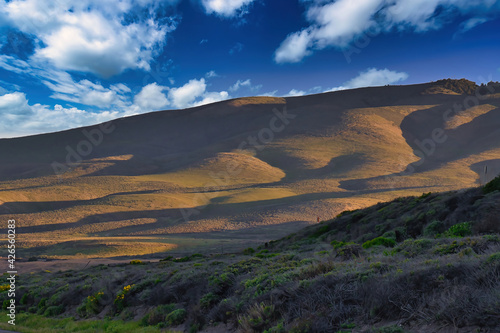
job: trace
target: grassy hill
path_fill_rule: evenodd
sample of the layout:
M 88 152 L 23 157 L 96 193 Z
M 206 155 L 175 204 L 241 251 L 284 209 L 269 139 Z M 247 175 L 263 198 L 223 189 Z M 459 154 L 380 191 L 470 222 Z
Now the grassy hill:
M 375 87 L 290 98 L 258 97 L 242 98 L 184 110 L 164 111 L 123 118 L 104 124 L 66 131 L 0 141 L 0 216 L 17 221 L 21 257 L 78 258 L 113 257 L 138 253 L 151 257 L 169 250 L 179 255 L 192 252 L 212 253 L 222 248 L 235 252 L 255 244 L 282 237 L 303 227 L 336 216 L 340 211 L 358 209 L 396 198 L 430 192 L 457 190 L 484 184 L 500 173 L 500 88 L 494 84 L 479 87 L 468 80 L 444 80 L 419 85 Z
M 158 332 L 162 330 L 172 332 L 417 332 L 497 332 L 500 328 L 500 213 L 500 176 L 483 187 L 440 193 L 427 193 L 414 197 L 403 197 L 363 209 L 342 212 L 335 218 L 300 230 L 286 237 L 263 244 L 256 249 L 248 248 L 237 254 L 192 254 L 179 258 L 167 257 L 158 262 L 131 261 L 127 264 L 95 266 L 80 270 L 23 274 L 19 277 L 19 314 L 16 328 L 24 332 Z M 5 309 L 7 296 L 5 291 L 0 293 Z

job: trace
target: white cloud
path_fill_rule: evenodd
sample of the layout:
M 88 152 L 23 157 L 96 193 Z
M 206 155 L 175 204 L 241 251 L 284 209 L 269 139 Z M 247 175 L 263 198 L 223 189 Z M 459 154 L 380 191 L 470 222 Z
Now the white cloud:
M 235 92 L 241 89 L 240 88 L 244 87 L 251 91 L 251 92 L 255 92 L 261 89 L 262 87 L 262 85 L 252 85 L 251 80 L 249 79 L 246 80 L 238 80 L 235 84 L 230 87 L 229 86 L 229 91 L 234 92 Z
M 241 15 L 246 13 L 248 6 L 255 0 L 200 0 L 205 9 L 207 14 L 215 14 L 227 18 L 236 16 Z
M 230 91 L 234 92 L 240 89 L 240 87 L 245 87 L 243 86 L 250 87 L 251 85 L 251 81 L 252 80 L 248 79 L 244 81 L 240 80 L 238 80 L 234 85 L 229 88 Z
M 162 92 L 167 89 L 167 87 L 159 86 L 155 83 L 152 83 L 142 88 L 142 89 L 134 98 L 134 104 L 139 107 L 143 111 L 154 111 L 163 109 L 170 104 L 166 95 Z
M 170 89 L 168 94 L 169 98 L 172 102 L 172 106 L 179 108 L 185 108 L 191 106 L 194 101 L 198 98 L 202 96 L 206 89 L 205 79 L 201 78 L 203 79 L 197 80 L 195 79 L 191 80 L 182 87 L 174 88 Z
M 229 94 L 225 91 L 220 91 L 222 92 L 208 92 L 203 94 L 203 98 L 200 102 L 196 102 L 191 106 L 199 106 L 217 102 L 220 101 L 225 100 L 229 98 Z
M 257 96 L 272 97 L 276 96 L 276 95 L 278 92 L 278 90 L 275 90 L 273 91 L 266 92 Z
M 410 76 L 406 73 L 402 72 L 398 72 L 385 69 L 380 70 L 375 68 L 372 68 L 360 73 L 357 77 L 356 77 L 342 84 L 341 86 L 329 89 L 326 91 L 334 91 L 374 86 L 382 86 L 397 83 L 405 80 Z
M 60 105 L 56 105 L 52 108 L 45 105 L 38 104 L 30 105 L 24 93 L 20 92 L 14 92 L 0 96 L 0 138 L 5 138 L 23 136 L 42 133 L 53 132 L 78 127 L 101 123 L 119 117 L 119 112 L 108 112 L 94 113 L 88 112 L 74 108 L 65 108 Z
M 25 94 L 20 92 L 13 92 L 15 93 L 10 93 L 0 96 L 0 114 L 5 115 L 21 115 L 30 113 L 31 109 L 28 104 L 28 101 Z
M 288 62 L 293 63 L 298 62 L 311 53 L 309 49 L 312 42 L 312 38 L 311 34 L 308 29 L 305 29 L 300 32 L 291 34 L 285 39 L 275 53 L 275 61 L 278 63 L 284 63 Z
M 86 105 L 95 106 L 102 108 L 108 108 L 113 105 L 118 106 L 124 105 L 125 96 L 130 90 L 126 85 L 122 84 L 113 85 L 109 88 L 105 88 L 101 84 L 95 83 L 85 79 L 75 83 L 68 73 L 60 71 L 48 71 L 42 73 L 44 77 L 42 81 L 46 86 L 54 92 L 51 96 L 52 98 Z
M 41 0 L 11 0 L 0 7 L 0 15 L 6 16 L 6 24 L 16 28 L 25 33 L 34 35 L 41 43 L 36 43 L 35 54 L 31 57 L 39 61 L 47 61 L 58 69 L 93 73 L 105 77 L 121 73 L 127 69 L 138 69 L 149 70 L 155 53 L 163 47 L 167 33 L 176 28 L 176 22 L 171 19 L 157 19 L 154 15 L 154 11 L 150 10 L 148 15 L 140 17 L 141 9 L 156 6 L 153 1 L 111 0 L 104 1 L 88 0 L 64 0 L 53 2 L 49 2 Z
M 306 92 L 301 90 L 292 89 L 289 93 L 284 96 L 285 97 L 289 97 L 302 96 L 306 94 Z
M 307 7 L 306 18 L 311 24 L 310 26 L 287 36 L 275 52 L 275 62 L 280 63 L 293 63 L 298 62 L 315 51 L 329 47 L 346 48 L 356 39 L 369 31 L 412 30 L 418 32 L 439 29 L 454 15 L 461 15 L 468 18 L 463 24 L 463 29 L 469 29 L 500 13 L 500 1 L 496 0 L 423 0 L 419 1 L 397 0 L 360 0 L 356 1 L 346 0 L 312 0 L 310 1 L 302 1 Z
M 460 29 L 460 33 L 463 33 L 468 31 L 476 27 L 477 26 L 489 21 L 489 19 L 483 17 L 480 17 L 476 18 L 472 18 L 462 23 Z
M 219 75 L 213 70 L 210 71 L 205 74 L 205 78 L 210 79 L 208 78 L 218 77 Z

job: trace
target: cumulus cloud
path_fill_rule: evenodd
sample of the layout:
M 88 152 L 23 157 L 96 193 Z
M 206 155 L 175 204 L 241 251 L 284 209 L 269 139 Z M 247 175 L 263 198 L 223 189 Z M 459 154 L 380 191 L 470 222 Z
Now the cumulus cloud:
M 32 111 L 28 104 L 28 101 L 25 94 L 20 92 L 14 92 L 12 93 L 7 93 L 0 97 L 0 114 L 7 115 L 21 115 L 28 114 Z
M 6 93 L 0 97 L 0 138 L 6 138 L 58 131 L 70 128 L 80 127 L 100 123 L 116 118 L 119 114 L 118 112 L 106 112 L 96 113 L 88 112 L 74 108 L 65 108 L 60 105 L 56 105 L 52 108 L 46 105 L 37 104 L 31 105 L 23 92 Z
M 148 15 L 142 15 L 136 14 L 144 12 L 138 9 L 150 8 L 157 5 L 152 1 L 112 0 L 103 1 L 89 0 L 71 0 L 52 2 L 40 0 L 13 0 L 0 5 L 0 16 L 5 16 L 5 23 L 25 33 L 33 35 L 41 43 L 37 43 L 32 57 L 40 61 L 47 61 L 58 69 L 92 73 L 103 77 L 107 77 L 118 74 L 128 69 L 137 69 L 150 70 L 150 64 L 156 52 L 163 47 L 167 33 L 176 28 L 176 21 L 172 18 L 156 18 L 153 10 L 148 11 Z
M 201 0 L 201 2 L 204 7 L 207 14 L 215 14 L 219 16 L 228 18 L 238 16 L 246 13 L 248 6 L 255 0 Z
M 57 104 L 53 107 L 40 104 L 30 104 L 24 92 L 10 92 L 0 86 L 0 138 L 16 137 L 57 131 L 96 124 L 121 117 L 164 109 L 168 107 L 177 108 L 187 108 L 212 103 L 230 98 L 229 93 L 225 91 L 215 92 L 207 91 L 207 85 L 204 78 L 191 80 L 181 87 L 171 88 L 152 83 L 145 86 L 133 97 L 119 94 L 122 92 L 129 93 L 129 88 L 122 84 L 117 84 L 100 95 L 98 89 L 107 89 L 90 81 L 74 83 L 79 87 L 97 87 L 86 95 L 89 99 L 94 98 L 90 104 L 106 105 L 110 103 L 106 96 L 113 94 L 113 98 L 117 98 L 122 101 L 104 110 L 82 110 L 73 106 L 65 107 Z M 66 89 L 66 99 L 70 100 L 71 86 L 60 86 L 61 90 Z M 83 99 L 73 95 L 81 103 Z
M 158 110 L 162 109 L 169 105 L 170 103 L 163 91 L 169 88 L 160 86 L 155 83 L 144 86 L 141 91 L 134 97 L 134 104 L 139 107 L 140 110 L 147 110 L 151 111 Z
M 329 91 L 334 91 L 374 86 L 382 86 L 397 83 L 405 80 L 410 76 L 404 72 L 400 72 L 392 71 L 388 69 L 384 69 L 380 70 L 375 68 L 372 68 L 360 73 L 357 77 L 356 77 L 344 83 L 340 86 L 326 90 Z
M 289 35 L 282 43 L 275 53 L 275 61 L 278 63 L 290 62 L 291 63 L 299 62 L 303 58 L 311 54 L 310 48 L 312 44 L 313 39 L 311 35 L 310 29 L 305 29 L 303 31 Z
M 181 87 L 175 88 L 170 89 L 168 94 L 169 98 L 172 102 L 172 106 L 179 108 L 184 108 L 192 105 L 193 102 L 198 98 L 203 95 L 206 90 L 206 86 L 205 79 L 201 78 L 203 79 L 198 80 L 194 79 L 190 81 Z
M 329 47 L 346 48 L 357 38 L 370 31 L 412 30 L 418 32 L 440 29 L 452 16 L 460 15 L 467 18 L 464 22 L 462 29 L 470 29 L 477 25 L 485 22 L 500 13 L 500 1 L 496 0 L 481 1 L 477 0 L 430 0 L 418 1 L 396 0 L 360 0 L 356 1 L 344 0 L 302 0 L 307 7 L 306 18 L 312 25 L 299 31 L 288 35 L 275 52 L 274 58 L 277 63 L 293 63 L 298 62 L 315 51 Z
M 230 98 L 228 92 L 224 91 L 220 91 L 222 92 L 207 92 L 202 95 L 203 99 L 197 102 L 193 103 L 192 107 L 193 106 L 199 106 L 217 102 L 220 101 Z
M 207 84 L 204 78 L 199 79 L 193 79 L 180 87 L 170 88 L 167 95 L 170 105 L 176 108 L 185 108 L 203 105 L 223 100 L 230 98 L 229 93 L 225 91 L 215 92 L 207 91 Z

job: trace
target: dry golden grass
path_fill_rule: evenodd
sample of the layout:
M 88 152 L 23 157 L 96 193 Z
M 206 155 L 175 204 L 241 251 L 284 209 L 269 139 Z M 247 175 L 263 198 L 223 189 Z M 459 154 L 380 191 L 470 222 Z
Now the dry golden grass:
M 460 126 L 464 124 L 468 123 L 472 121 L 476 118 L 485 114 L 497 108 L 496 106 L 491 105 L 487 104 L 483 104 L 469 109 L 462 113 L 454 115 L 450 120 L 445 123 L 445 129 L 455 129 Z
M 221 121 L 221 128 L 211 133 L 219 138 L 206 146 L 200 146 L 207 140 L 203 135 L 197 145 L 185 151 L 170 151 L 193 138 L 181 136 L 173 143 L 133 140 L 133 133 L 126 132 L 131 141 L 118 140 L 120 146 L 135 145 L 129 153 L 106 155 L 91 158 L 61 177 L 48 174 L 37 177 L 0 181 L 0 216 L 18 220 L 18 241 L 28 250 L 67 258 L 78 255 L 108 257 L 121 255 L 157 253 L 169 249 L 202 249 L 210 252 L 222 237 L 236 248 L 255 242 L 279 238 L 307 224 L 331 218 L 343 210 L 360 208 L 398 197 L 438 191 L 454 190 L 475 186 L 500 172 L 500 139 L 488 129 L 494 124 L 500 96 L 492 95 L 481 101 L 481 105 L 445 123 L 442 117 L 444 111 L 463 101 L 465 97 L 439 89 L 422 95 L 427 87 L 411 86 L 363 89 L 353 92 L 342 92 L 289 99 L 266 97 L 244 98 L 219 104 L 211 117 L 211 108 L 201 109 L 190 115 L 189 122 L 205 116 L 200 124 L 214 126 Z M 269 125 L 272 112 L 247 112 L 233 107 L 256 105 L 260 111 L 265 105 L 286 104 L 289 113 L 296 115 L 284 131 L 276 134 L 274 140 L 254 153 L 236 149 L 240 143 Z M 414 139 L 440 126 L 448 131 L 449 139 L 438 146 L 435 153 L 427 157 L 423 166 L 406 175 L 398 174 L 420 159 L 414 153 Z M 183 219 L 181 209 L 195 209 L 187 221 Z M 230 124 L 224 123 L 218 117 L 233 117 Z M 190 135 L 205 131 L 204 127 L 193 129 Z M 239 130 L 225 136 L 233 127 L 242 125 Z M 486 165 L 491 172 L 486 176 L 482 174 Z M 153 250 L 140 249 L 152 243 Z
M 286 104 L 286 102 L 285 98 L 275 97 L 270 97 L 265 96 L 261 97 L 251 97 L 239 98 L 235 100 L 229 102 L 229 105 L 240 107 L 246 105 L 270 104 Z

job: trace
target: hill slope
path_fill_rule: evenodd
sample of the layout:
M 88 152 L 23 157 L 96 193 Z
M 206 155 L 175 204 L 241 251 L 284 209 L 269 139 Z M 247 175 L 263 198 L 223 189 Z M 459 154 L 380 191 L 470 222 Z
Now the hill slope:
M 56 273 L 22 274 L 19 279 L 22 285 L 18 310 L 27 312 L 18 315 L 17 327 L 31 326 L 31 333 L 48 326 L 52 332 L 84 331 L 91 325 L 93 331 L 104 332 L 112 328 L 117 331 L 158 332 L 166 326 L 174 332 L 379 332 L 496 332 L 500 329 L 498 296 L 500 291 L 500 176 L 484 187 L 444 193 L 428 193 L 418 197 L 406 197 L 360 210 L 342 213 L 337 218 L 308 227 L 282 239 L 261 245 L 256 251 L 250 248 L 236 255 L 209 255 L 193 254 L 180 258 L 167 257 L 157 263 L 146 263 L 136 260 L 116 266 L 107 265 Z M 0 301 L 7 302 L 7 292 L 1 292 Z M 84 318 L 101 319 L 93 322 L 79 320 Z
M 466 188 L 488 181 L 500 172 L 500 96 L 493 85 L 479 89 L 480 98 L 466 94 L 479 88 L 469 81 L 446 80 L 421 85 L 376 87 L 289 98 L 253 97 L 221 102 L 191 109 L 157 112 L 120 119 L 101 125 L 55 133 L 0 141 L 0 215 L 18 220 L 19 244 L 29 249 L 22 256 L 47 255 L 63 258 L 79 255 L 85 257 L 109 257 L 127 253 L 140 246 L 143 254 L 157 253 L 169 248 L 181 252 L 197 247 L 200 251 L 213 252 L 224 243 L 227 249 L 235 249 L 282 236 L 319 219 L 327 219 L 347 209 L 356 209 L 401 196 Z M 123 241 L 124 237 L 130 239 L 131 248 L 125 251 L 122 246 L 113 245 L 113 240 Z M 59 245 L 75 241 L 74 251 Z M 87 244 L 99 239 L 97 248 Z

